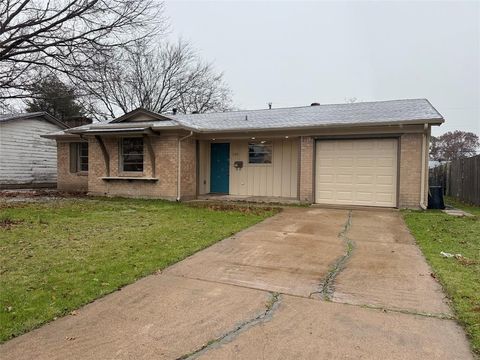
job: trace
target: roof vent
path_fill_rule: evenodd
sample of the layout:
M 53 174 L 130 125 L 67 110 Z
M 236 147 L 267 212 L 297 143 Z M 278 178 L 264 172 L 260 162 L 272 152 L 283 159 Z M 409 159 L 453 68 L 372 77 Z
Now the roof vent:
M 314 102 L 310 104 L 312 105 L 310 106 L 320 106 L 320 103 L 316 102 Z

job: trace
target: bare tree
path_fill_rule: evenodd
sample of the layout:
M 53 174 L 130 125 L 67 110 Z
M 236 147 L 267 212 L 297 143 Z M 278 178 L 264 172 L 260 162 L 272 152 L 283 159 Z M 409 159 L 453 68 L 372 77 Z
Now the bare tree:
M 446 133 L 438 137 L 431 137 L 431 143 L 430 156 L 432 160 L 443 161 L 448 161 L 460 158 L 474 156 L 477 152 L 477 150 L 480 146 L 479 137 L 475 133 L 456 130 L 455 131 Z
M 158 46 L 151 44 L 147 41 L 137 41 L 134 46 L 126 48 L 116 54 L 97 76 L 102 76 L 96 81 L 86 81 L 84 85 L 88 88 L 88 92 L 101 103 L 106 111 L 104 115 L 113 117 L 130 111 L 138 107 L 143 107 L 155 112 L 166 112 L 176 108 L 181 112 L 187 113 L 194 112 L 223 111 L 230 107 L 230 92 L 223 80 L 223 74 L 214 72 L 212 64 L 203 62 L 196 54 L 188 43 L 180 41 L 174 44 L 168 43 Z
M 0 100 L 32 97 L 31 90 L 34 83 L 39 81 L 39 74 L 60 73 L 76 79 L 84 79 L 85 75 L 103 69 L 105 60 L 110 58 L 113 50 L 165 29 L 164 22 L 162 17 L 163 3 L 152 0 L 1 0 L 0 5 Z

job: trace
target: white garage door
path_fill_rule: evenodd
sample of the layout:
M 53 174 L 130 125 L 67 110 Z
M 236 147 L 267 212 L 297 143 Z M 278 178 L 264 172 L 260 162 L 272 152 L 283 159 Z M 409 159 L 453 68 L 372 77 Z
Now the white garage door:
M 396 207 L 397 181 L 397 139 L 359 139 L 357 140 L 318 140 L 316 146 L 316 202 L 324 204 L 359 205 L 369 206 Z

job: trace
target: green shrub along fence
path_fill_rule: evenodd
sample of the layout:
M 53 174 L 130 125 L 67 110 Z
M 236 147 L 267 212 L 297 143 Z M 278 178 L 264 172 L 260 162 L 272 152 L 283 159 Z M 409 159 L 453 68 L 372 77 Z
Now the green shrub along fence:
M 451 196 L 463 202 L 480 206 L 480 154 L 473 157 L 458 159 L 438 166 L 429 170 L 429 186 L 442 186 L 445 195 Z

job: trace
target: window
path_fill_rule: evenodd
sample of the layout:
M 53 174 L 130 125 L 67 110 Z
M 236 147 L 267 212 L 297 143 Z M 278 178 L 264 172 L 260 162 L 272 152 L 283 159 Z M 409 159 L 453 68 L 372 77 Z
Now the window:
M 249 154 L 249 164 L 272 164 L 272 141 L 259 141 L 257 142 L 249 142 L 248 146 Z
M 81 172 L 88 172 L 88 142 L 81 142 L 77 143 L 70 143 L 70 172 L 74 173 Z
M 122 138 L 120 146 L 120 153 L 121 167 L 122 171 L 129 172 L 143 172 L 143 138 L 139 137 L 134 138 Z
M 87 142 L 83 142 L 78 144 L 78 167 L 79 171 L 83 171 L 87 172 L 88 170 L 88 144 Z

